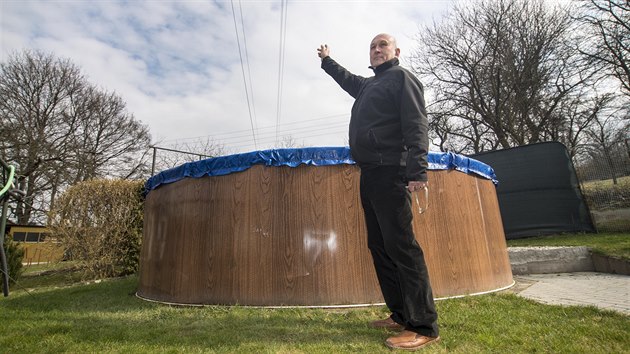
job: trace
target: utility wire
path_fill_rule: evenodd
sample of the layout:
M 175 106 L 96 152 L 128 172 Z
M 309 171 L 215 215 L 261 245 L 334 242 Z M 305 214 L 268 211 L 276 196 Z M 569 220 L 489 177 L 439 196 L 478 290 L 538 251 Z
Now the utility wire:
M 242 150 L 246 148 L 249 149 L 253 145 L 250 143 L 246 143 L 242 145 L 226 145 L 227 148 L 230 148 L 236 150 Z M 318 134 L 311 134 L 305 137 L 311 137 L 328 136 L 332 134 L 330 133 L 338 133 L 347 132 L 347 128 L 344 128 L 337 132 L 329 132 L 329 131 Z M 295 139 L 296 137 L 291 136 Z M 260 142 L 259 142 L 261 144 L 265 144 Z
M 178 143 L 193 140 L 198 140 L 218 138 L 226 139 L 226 137 L 237 134 L 243 136 L 249 136 L 249 129 L 239 130 L 207 135 L 191 137 L 163 140 L 162 143 L 171 143 L 169 142 Z M 315 122 L 319 122 L 334 118 L 337 120 L 341 117 L 349 118 L 347 112 L 342 114 L 339 114 L 315 118 L 294 122 L 285 123 L 280 126 L 299 126 L 308 123 Z M 275 125 L 273 126 L 268 126 L 257 129 L 258 134 L 263 134 L 261 131 L 278 128 Z M 299 127 L 285 129 L 285 131 L 307 129 L 311 126 Z M 343 122 L 328 124 L 325 126 L 330 126 L 336 124 L 344 124 L 347 128 L 348 121 L 344 120 Z
M 343 134 L 347 134 L 348 125 L 348 121 L 342 121 L 329 124 L 313 124 L 306 126 L 302 126 L 295 128 L 289 128 L 282 130 L 274 131 L 274 126 L 266 127 L 266 132 L 257 132 L 257 150 L 264 146 L 276 147 L 279 145 L 276 141 L 276 135 L 278 138 L 289 137 L 299 140 L 317 137 Z M 214 141 L 222 145 L 227 148 L 233 148 L 250 147 L 254 146 L 246 130 L 232 132 L 231 135 L 221 135 Z M 195 141 L 189 141 L 188 144 L 195 144 Z M 204 140 L 197 140 L 198 143 Z
M 301 127 L 297 129 L 278 130 L 277 132 L 269 131 L 257 134 L 257 141 L 258 145 L 270 143 L 270 144 L 276 142 L 276 137 L 287 136 L 308 138 L 320 135 L 314 135 L 314 132 L 322 132 L 325 134 L 330 135 L 343 132 L 347 132 L 347 122 L 338 122 L 340 123 L 329 124 L 325 126 L 316 125 L 312 126 Z M 243 144 L 251 145 L 249 137 L 246 131 L 239 135 L 235 135 L 218 139 L 215 142 L 227 145 L 245 145 Z M 190 141 L 189 144 L 202 143 L 204 140 Z
M 303 127 L 298 131 L 291 129 L 284 131 L 278 131 L 278 138 L 288 137 L 301 140 L 322 136 L 326 136 L 344 134 L 347 136 L 347 123 L 342 122 L 331 125 L 321 126 Z M 230 146 L 252 146 L 251 140 L 246 136 L 234 136 L 226 138 L 220 138 L 217 142 L 227 147 Z M 276 142 L 274 131 L 268 132 L 265 134 L 257 134 L 258 140 L 258 146 L 267 145 L 279 146 Z
M 316 130 L 328 129 L 342 127 L 347 130 L 349 117 L 347 113 L 339 114 L 309 119 L 296 122 L 292 122 L 277 126 L 268 126 L 257 129 L 257 135 L 260 139 L 267 135 L 274 134 L 274 130 L 278 133 L 285 133 L 292 134 L 313 131 L 313 128 L 319 128 Z M 220 140 L 222 141 L 238 139 L 247 139 L 250 135 L 249 130 L 245 129 L 206 135 L 184 138 L 165 140 L 161 143 L 171 143 L 175 144 L 179 143 L 209 140 Z M 334 122 L 328 123 L 323 122 L 334 118 Z M 344 117 L 347 119 L 339 119 Z
M 257 147 L 255 132 L 254 124 L 251 107 L 249 98 L 249 94 L 247 86 L 247 82 L 245 72 L 239 37 L 238 33 L 238 29 L 236 17 L 234 9 L 233 0 L 231 0 L 231 6 L 232 10 L 236 36 L 237 38 L 237 42 L 239 53 L 243 78 L 249 114 L 252 136 L 254 141 L 254 145 Z
M 243 42 L 244 46 L 247 69 L 249 80 L 249 86 L 251 90 L 251 103 L 253 115 L 254 125 L 257 129 L 257 118 L 255 106 L 253 82 L 251 77 L 251 73 L 249 61 L 248 50 L 246 38 L 246 34 L 241 3 L 241 0 L 239 0 L 239 7 L 241 22 L 243 37 Z
M 305 127 L 299 131 L 293 130 L 277 131 L 278 134 L 289 135 L 304 135 L 304 137 L 309 137 L 309 133 L 320 131 L 331 133 L 338 130 L 347 131 L 347 124 L 339 123 L 340 124 L 331 125 L 324 127 Z M 266 141 L 273 142 L 275 133 L 271 132 L 266 133 L 258 134 L 258 142 Z M 242 141 L 248 138 L 245 136 L 234 136 L 221 139 L 222 142 L 238 141 Z
M 276 128 L 280 123 L 281 114 L 282 94 L 282 89 L 284 66 L 284 57 L 286 41 L 286 32 L 287 10 L 287 0 L 281 0 L 281 9 L 280 28 L 279 51 L 278 81 L 277 106 Z M 276 144 L 278 139 L 277 132 L 276 133 Z

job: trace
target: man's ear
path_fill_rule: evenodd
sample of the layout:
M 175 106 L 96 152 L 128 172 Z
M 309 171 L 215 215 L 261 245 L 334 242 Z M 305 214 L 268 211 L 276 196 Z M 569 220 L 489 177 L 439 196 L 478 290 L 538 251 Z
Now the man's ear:
M 395 52 L 395 56 L 398 57 L 400 56 L 400 48 L 396 48 Z

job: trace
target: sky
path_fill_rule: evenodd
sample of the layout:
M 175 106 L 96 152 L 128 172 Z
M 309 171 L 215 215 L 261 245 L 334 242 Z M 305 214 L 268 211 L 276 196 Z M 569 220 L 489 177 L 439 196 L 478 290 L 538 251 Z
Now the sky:
M 128 111 L 149 127 L 153 143 L 161 147 L 187 147 L 208 143 L 222 147 L 226 153 L 238 153 L 280 147 L 288 142 L 295 146 L 345 146 L 352 100 L 321 68 L 316 49 L 322 44 L 328 44 L 333 58 L 355 74 L 369 77 L 369 43 L 376 34 L 385 32 L 396 36 L 403 64 L 406 56 L 420 48 L 414 37 L 422 26 L 437 22 L 453 5 L 453 0 L 304 0 L 272 1 L 254 0 L 106 1 L 70 0 L 62 1 L 0 0 L 0 60 L 4 63 L 11 54 L 25 50 L 38 50 L 66 59 L 77 65 L 90 83 L 109 92 L 116 92 L 127 104 Z

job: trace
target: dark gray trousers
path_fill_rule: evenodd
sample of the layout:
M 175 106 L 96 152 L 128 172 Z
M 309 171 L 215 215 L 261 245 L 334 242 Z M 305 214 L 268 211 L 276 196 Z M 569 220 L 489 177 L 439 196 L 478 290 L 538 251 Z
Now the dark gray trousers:
M 365 215 L 368 237 L 368 247 L 371 252 L 377 276 L 385 302 L 392 313 L 392 319 L 409 330 L 427 336 L 435 337 L 439 334 L 436 311 L 428 273 L 422 250 L 415 238 L 412 225 L 411 193 L 406 189 L 405 168 L 396 166 L 361 166 L 360 186 L 361 200 Z

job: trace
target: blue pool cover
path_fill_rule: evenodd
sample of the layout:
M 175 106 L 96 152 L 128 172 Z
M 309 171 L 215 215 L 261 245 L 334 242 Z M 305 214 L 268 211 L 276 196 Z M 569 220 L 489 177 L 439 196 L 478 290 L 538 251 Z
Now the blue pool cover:
M 348 147 L 314 147 L 308 148 L 273 149 L 218 157 L 183 164 L 174 168 L 162 171 L 148 179 L 145 186 L 147 193 L 163 184 L 172 183 L 187 177 L 198 178 L 205 176 L 218 176 L 225 175 L 246 170 L 252 166 L 258 164 L 269 166 L 283 166 L 296 167 L 302 164 L 317 166 L 323 166 L 343 164 L 355 164 Z M 429 152 L 428 165 L 429 170 L 443 170 L 452 169 L 469 174 L 474 174 L 490 180 L 496 185 L 498 181 L 493 169 L 489 166 L 479 161 L 460 155 L 452 153 Z

